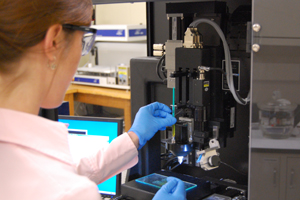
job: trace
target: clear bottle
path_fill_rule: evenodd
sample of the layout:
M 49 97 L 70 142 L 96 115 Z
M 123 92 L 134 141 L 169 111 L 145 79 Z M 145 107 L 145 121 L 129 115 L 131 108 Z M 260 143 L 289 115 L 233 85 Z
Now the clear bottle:
M 289 100 L 281 98 L 280 92 L 278 91 L 274 91 L 273 100 L 269 102 L 265 103 L 258 103 L 259 113 L 260 128 L 263 132 L 263 134 L 265 137 L 277 139 L 284 139 L 290 137 L 292 131 L 294 127 L 294 110 L 296 109 L 297 105 L 290 102 Z

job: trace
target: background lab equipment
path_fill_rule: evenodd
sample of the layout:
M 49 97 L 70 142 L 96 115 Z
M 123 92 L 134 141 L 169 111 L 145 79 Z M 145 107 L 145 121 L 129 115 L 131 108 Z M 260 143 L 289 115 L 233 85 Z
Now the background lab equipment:
M 163 168 L 168 168 L 161 173 L 169 173 L 189 182 L 197 182 L 198 190 L 194 188 L 187 192 L 187 199 L 205 199 L 211 195 L 215 195 L 213 199 L 221 198 L 226 199 L 297 199 L 300 195 L 300 158 L 299 154 L 300 144 L 299 135 L 292 132 L 291 136 L 285 139 L 276 139 L 264 137 L 261 128 L 260 109 L 258 105 L 271 102 L 274 91 L 280 91 L 282 98 L 297 105 L 294 111 L 294 122 L 291 124 L 285 112 L 276 111 L 277 115 L 270 115 L 269 120 L 281 121 L 278 125 L 288 126 L 292 125 L 297 133 L 297 125 L 299 120 L 300 82 L 299 74 L 300 52 L 300 39 L 299 12 L 300 2 L 289 0 L 258 0 L 190 1 L 200 3 L 194 6 L 186 1 L 147 1 L 147 38 L 148 57 L 143 59 L 132 59 L 131 64 L 132 117 L 136 113 L 139 107 L 154 101 L 160 101 L 171 106 L 173 93 L 169 83 L 174 79 L 175 89 L 175 103 L 178 120 L 182 122 L 182 126 L 177 123 L 177 129 L 189 136 L 189 130 L 184 126 L 190 123 L 186 118 L 194 119 L 195 127 L 195 112 L 205 113 L 204 109 L 208 112 L 206 118 L 202 118 L 203 129 L 196 127 L 196 134 L 193 138 L 196 142 L 188 156 L 184 156 L 183 163 L 176 167 L 176 161 L 171 165 L 164 165 L 169 161 L 159 160 L 164 157 L 165 148 L 160 146 L 167 144 L 168 149 L 174 148 L 177 153 L 176 148 L 180 143 L 170 144 L 165 140 L 170 132 L 157 134 L 140 152 L 140 162 L 131 172 L 132 181 L 122 186 L 122 194 L 128 188 L 149 195 L 150 188 L 139 189 L 134 179 L 146 176 L 159 171 Z M 224 34 L 229 45 L 232 63 L 233 83 L 240 96 L 245 99 L 250 89 L 250 102 L 246 105 L 239 104 L 233 97 L 233 91 L 229 91 L 222 87 L 226 78 L 220 71 L 225 56 L 224 47 L 216 31 L 210 25 L 202 23 L 197 26 L 203 43 L 203 49 L 188 49 L 182 47 L 185 42 L 184 34 L 191 23 L 200 18 L 208 19 L 217 23 Z M 204 170 L 196 161 L 198 150 L 210 148 L 209 141 L 216 137 L 220 146 L 216 151 L 221 163 L 217 168 L 210 170 Z M 193 77 L 193 69 L 198 73 L 205 68 L 199 70 L 198 66 L 214 67 L 219 70 L 204 71 L 205 78 L 202 82 L 209 80 L 209 103 L 200 95 L 206 91 L 195 87 L 201 80 Z M 153 58 L 153 44 L 165 44 L 165 58 L 157 68 L 163 80 L 165 74 L 168 81 L 162 82 L 156 73 L 156 67 L 159 63 L 159 58 Z M 93 0 L 94 4 L 105 3 L 128 2 L 126 0 Z M 189 147 L 189 137 L 183 137 L 178 139 L 183 146 Z M 199 102 L 187 102 L 193 93 Z M 192 190 L 199 192 L 192 197 Z M 195 59 L 188 51 L 192 54 L 197 51 Z M 189 59 L 184 59 L 184 54 L 188 54 Z M 176 41 L 181 44 L 176 48 Z M 209 54 L 211 59 L 203 56 Z M 179 115 L 185 115 L 179 120 Z
M 159 188 L 139 184 L 137 179 L 156 173 L 166 176 L 175 176 L 198 186 L 187 191 L 187 199 L 214 199 L 289 200 L 300 199 L 300 140 L 298 127 L 300 95 L 300 39 L 299 12 L 300 2 L 292 0 L 249 0 L 199 1 L 153 0 L 147 2 L 147 58 L 136 58 L 131 61 L 131 73 L 132 115 L 133 117 L 141 106 L 155 101 L 159 101 L 171 106 L 173 102 L 173 88 L 175 84 L 175 114 L 181 124 L 175 125 L 175 136 L 178 129 L 181 137 L 175 138 L 175 144 L 165 139 L 172 139 L 172 129 L 155 135 L 140 151 L 140 161 L 130 172 L 130 181 L 122 186 L 121 193 L 131 196 L 143 194 L 143 199 L 150 199 Z M 198 32 L 190 28 L 190 33 L 198 37 L 190 43 L 183 37 L 189 26 L 198 19 L 208 19 L 218 24 L 224 34 L 229 47 L 232 64 L 233 84 L 239 95 L 246 100 L 250 89 L 250 102 L 246 105 L 241 104 L 233 96 L 234 91 L 226 90 L 226 83 L 228 70 L 223 68 L 225 57 L 224 45 L 219 36 L 212 26 L 204 22 L 197 25 Z M 286 139 L 276 139 L 264 136 L 262 126 L 274 124 L 272 131 L 288 128 L 292 130 Z M 200 150 L 213 149 L 215 158 L 206 166 L 198 162 Z M 94 4 L 106 3 L 129 2 L 125 0 L 93 0 Z M 196 42 L 204 47 L 187 49 L 187 45 Z M 269 102 L 277 102 L 277 91 L 280 91 L 281 99 L 278 104 L 268 105 Z M 216 139 L 220 146 L 210 146 L 211 139 Z M 186 154 L 179 165 L 178 155 L 182 152 Z M 152 56 L 166 51 L 165 58 Z M 156 45 L 154 54 L 153 44 L 163 44 L 163 49 Z M 196 131 L 190 131 L 192 121 Z M 190 135 L 196 145 L 190 144 Z M 209 87 L 205 87 L 205 81 L 209 81 Z M 200 95 L 207 95 L 208 101 Z M 206 92 L 205 88 L 209 88 L 209 96 Z M 197 118 L 195 113 L 203 113 Z M 197 83 L 202 84 L 201 90 Z M 190 59 L 183 59 L 186 55 Z M 296 104 L 296 108 L 289 106 Z M 170 154 L 171 149 L 175 155 Z
M 97 29 L 97 34 L 94 46 L 89 54 L 82 58 L 76 73 L 73 79 L 72 83 L 79 84 L 113 88 L 129 90 L 130 88 L 130 59 L 133 57 L 147 56 L 146 33 L 146 25 L 123 25 L 94 25 L 92 27 Z

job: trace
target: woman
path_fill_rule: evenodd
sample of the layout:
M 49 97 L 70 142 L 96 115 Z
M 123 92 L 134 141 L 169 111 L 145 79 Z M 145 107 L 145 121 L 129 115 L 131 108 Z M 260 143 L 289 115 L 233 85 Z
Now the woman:
M 101 149 L 92 156 L 83 159 L 78 163 L 73 163 L 70 154 L 67 138 L 67 129 L 63 124 L 38 117 L 37 115 L 40 108 L 54 108 L 59 106 L 76 70 L 81 56 L 88 53 L 95 39 L 95 31 L 87 27 L 91 23 L 92 9 L 91 0 L 1 0 L 0 5 L 0 129 L 0 178 L 0 199 L 22 199 L 26 200 L 39 199 L 52 199 L 92 200 L 101 199 L 97 189 L 97 184 L 126 169 L 131 167 L 137 163 L 137 148 L 141 148 L 158 130 L 162 130 L 175 123 L 176 119 L 170 115 L 170 109 L 165 105 L 158 103 L 151 104 L 140 109 L 129 132 L 115 139 L 107 149 Z M 157 193 L 154 199 L 185 199 L 185 190 L 181 180 L 170 178 L 168 183 Z M 91 37 L 82 38 L 87 32 Z

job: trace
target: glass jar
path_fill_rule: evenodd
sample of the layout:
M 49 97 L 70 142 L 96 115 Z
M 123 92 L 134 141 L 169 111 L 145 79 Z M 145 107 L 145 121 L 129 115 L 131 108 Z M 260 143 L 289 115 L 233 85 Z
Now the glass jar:
M 275 99 L 269 102 L 265 103 L 258 103 L 259 112 L 259 116 L 260 128 L 262 131 L 264 136 L 269 138 L 280 139 L 284 139 L 290 137 L 292 131 L 294 127 L 294 110 L 296 109 L 297 105 L 292 103 L 288 100 L 284 99 L 276 99 L 275 97 Z

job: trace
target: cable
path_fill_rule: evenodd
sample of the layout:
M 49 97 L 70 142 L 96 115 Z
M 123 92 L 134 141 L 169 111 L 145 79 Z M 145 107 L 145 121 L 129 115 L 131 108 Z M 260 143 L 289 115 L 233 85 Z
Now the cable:
M 173 157 L 172 157 L 166 162 L 162 168 L 165 169 L 170 163 L 176 159 L 178 158 L 175 156 Z
M 181 164 L 179 163 L 177 164 L 173 167 L 169 170 L 171 171 L 174 170 L 176 168 Z
M 159 70 L 162 64 L 165 59 L 165 55 L 163 55 L 159 60 L 156 66 L 156 72 L 159 78 L 163 81 L 166 80 L 162 78 L 160 73 Z
M 163 153 L 160 155 L 161 159 L 162 159 L 166 160 L 166 158 L 169 158 L 169 157 L 173 156 L 173 154 L 169 152 L 167 153 Z M 165 158 L 163 157 L 167 157 Z M 170 159 L 167 159 L 168 160 Z
M 250 93 L 248 93 L 248 96 L 244 99 L 240 97 L 235 88 L 233 78 L 231 60 L 230 51 L 225 37 L 222 31 L 218 25 L 214 22 L 208 19 L 200 19 L 196 20 L 190 24 L 190 27 L 196 27 L 201 23 L 205 23 L 209 24 L 215 28 L 221 39 L 223 44 L 225 56 L 225 60 L 226 76 L 228 85 L 231 92 L 234 98 L 239 104 L 246 105 L 250 100 Z
M 219 68 L 209 67 L 203 66 L 201 66 L 198 68 L 206 71 L 215 70 L 222 72 L 222 74 L 226 75 L 226 73 L 223 69 Z
M 161 65 L 162 65 L 162 66 L 161 70 L 165 78 L 166 81 L 167 77 L 167 70 L 165 68 L 165 55 L 164 53 L 164 58 Z
M 245 176 L 246 176 L 248 175 L 238 170 L 232 166 L 228 164 L 221 161 L 220 163 L 223 164 L 237 172 Z
M 163 153 L 162 152 L 161 157 L 164 156 L 169 156 L 171 154 L 169 153 Z
M 175 112 L 175 116 L 176 116 L 182 112 L 184 110 L 182 109 L 176 113 Z
M 215 68 L 211 67 L 210 70 L 214 70 L 222 72 L 225 76 L 226 74 L 226 73 L 223 69 L 219 68 Z

